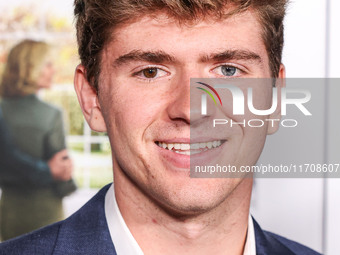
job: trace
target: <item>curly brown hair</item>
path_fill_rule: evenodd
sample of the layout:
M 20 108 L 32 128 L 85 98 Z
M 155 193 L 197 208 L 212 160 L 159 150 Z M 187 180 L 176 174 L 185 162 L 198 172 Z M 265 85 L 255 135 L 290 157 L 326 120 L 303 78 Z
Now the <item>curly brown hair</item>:
M 78 50 L 82 65 L 84 65 L 86 72 L 86 78 L 97 91 L 98 87 L 98 82 L 100 71 L 101 53 L 106 44 L 111 40 L 112 30 L 120 24 L 134 21 L 143 16 L 156 14 L 159 12 L 166 12 L 168 16 L 175 19 L 180 22 L 194 22 L 205 16 L 209 16 L 217 20 L 227 18 L 234 14 L 243 12 L 250 9 L 254 10 L 262 27 L 262 37 L 268 54 L 271 73 L 272 77 L 277 77 L 279 72 L 281 61 L 284 38 L 283 33 L 284 28 L 283 21 L 285 14 L 288 0 L 75 0 L 75 7 L 74 12 L 76 19 L 76 23 Z M 233 7 L 231 10 L 227 7 Z

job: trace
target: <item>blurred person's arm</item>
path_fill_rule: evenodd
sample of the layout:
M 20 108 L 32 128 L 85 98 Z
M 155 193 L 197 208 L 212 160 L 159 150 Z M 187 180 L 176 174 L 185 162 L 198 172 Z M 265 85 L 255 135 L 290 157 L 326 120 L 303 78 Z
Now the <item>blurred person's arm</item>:
M 48 161 L 48 165 L 50 169 L 51 174 L 53 178 L 53 179 L 61 181 L 67 181 L 71 179 L 72 178 L 73 164 L 72 160 L 69 158 L 68 153 L 66 149 L 62 150 L 62 151 L 58 152 Z
M 66 150 L 57 153 L 47 162 L 33 158 L 27 154 L 22 152 L 15 147 L 12 141 L 8 130 L 5 124 L 0 111 L 0 184 L 8 183 L 9 184 L 13 184 L 32 183 L 36 185 L 50 185 L 55 180 L 68 180 L 71 178 L 70 173 L 72 169 L 72 164 L 65 158 L 67 154 Z
M 57 152 L 63 150 L 65 150 L 66 146 L 64 128 L 63 120 L 62 116 L 62 112 L 58 110 L 55 114 L 53 118 L 54 122 L 50 131 L 45 140 L 45 158 L 51 159 L 51 156 Z M 65 178 L 61 178 L 54 183 L 54 189 L 59 196 L 62 197 L 66 196 L 76 190 L 76 185 L 72 178 L 73 167 L 72 166 L 72 160 L 68 158 L 67 153 L 63 156 L 65 161 L 69 166 L 63 173 L 59 173 Z

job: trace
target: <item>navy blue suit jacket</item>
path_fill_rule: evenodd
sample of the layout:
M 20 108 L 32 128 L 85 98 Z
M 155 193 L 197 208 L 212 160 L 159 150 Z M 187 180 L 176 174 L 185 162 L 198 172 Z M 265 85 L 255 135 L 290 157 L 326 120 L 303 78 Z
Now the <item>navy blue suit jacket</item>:
M 105 216 L 105 195 L 109 187 L 109 184 L 100 191 L 85 205 L 78 211 L 67 219 L 36 231 L 0 244 L 0 254 L 12 255 L 45 255 L 50 254 L 59 255 L 93 254 L 104 255 L 109 254 L 116 255 L 115 249 L 111 239 Z M 256 240 L 256 250 L 258 255 L 291 255 L 295 254 L 302 255 L 315 255 L 320 254 L 308 248 L 297 243 L 271 233 L 262 230 L 254 220 L 254 225 Z M 121 255 L 129 255 L 127 254 L 118 254 Z

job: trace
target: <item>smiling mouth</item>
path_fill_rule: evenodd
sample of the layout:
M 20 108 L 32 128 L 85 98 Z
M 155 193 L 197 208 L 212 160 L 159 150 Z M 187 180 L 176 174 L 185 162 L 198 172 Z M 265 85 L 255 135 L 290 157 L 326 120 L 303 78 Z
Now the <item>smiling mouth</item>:
M 215 141 L 196 143 L 190 143 L 192 144 L 186 143 L 168 143 L 156 141 L 156 145 L 162 148 L 179 154 L 188 155 L 192 155 L 200 153 L 220 147 L 227 140 L 215 140 Z

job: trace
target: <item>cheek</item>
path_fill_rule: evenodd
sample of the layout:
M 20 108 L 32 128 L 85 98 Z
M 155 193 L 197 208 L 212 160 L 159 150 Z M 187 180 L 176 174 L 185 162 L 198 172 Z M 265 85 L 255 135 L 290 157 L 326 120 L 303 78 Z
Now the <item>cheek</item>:
M 117 115 L 120 123 L 125 122 L 127 123 L 129 129 L 135 129 L 135 132 L 139 132 L 145 129 L 155 121 L 156 121 L 159 115 L 162 110 L 162 105 L 148 95 L 143 96 L 131 97 L 126 99 L 123 104 L 119 106 L 120 110 Z
M 219 117 L 223 117 L 223 115 L 228 118 L 233 120 L 233 121 L 238 123 L 242 123 L 249 120 L 255 119 L 259 119 L 263 120 L 269 117 L 265 115 L 256 115 L 249 109 L 248 105 L 252 106 L 256 110 L 266 110 L 271 109 L 272 105 L 272 93 L 271 89 L 258 89 L 254 88 L 252 94 L 251 98 L 248 94 L 248 89 L 242 89 L 244 97 L 241 101 L 244 103 L 238 104 L 234 104 L 234 100 L 231 93 L 224 93 L 222 100 L 223 104 L 222 113 Z M 243 107 L 243 112 L 240 108 L 241 104 Z M 260 123 L 254 123 L 254 125 L 258 125 Z M 244 114 L 239 114 L 242 112 Z
M 244 119 L 246 124 L 245 127 L 242 127 L 243 131 L 243 138 L 242 145 L 243 157 L 248 158 L 247 163 L 251 165 L 256 163 L 257 160 L 261 153 L 266 139 L 269 122 L 265 120 L 270 116 L 266 115 L 256 115 L 251 112 L 248 108 L 248 102 L 245 107 L 245 115 L 241 117 Z M 271 90 L 254 90 L 253 97 L 253 105 L 255 109 L 260 110 L 265 110 L 270 109 L 272 104 L 271 95 Z
M 244 130 L 244 134 L 240 150 L 240 154 L 238 160 L 239 161 L 241 165 L 255 165 L 263 149 L 264 143 L 265 145 L 266 133 L 266 128 L 262 127 L 263 128 L 256 128 L 246 127 Z
M 267 88 L 253 88 L 252 91 L 252 97 L 250 97 L 248 98 L 252 101 L 250 103 L 252 104 L 255 109 L 262 110 L 266 110 L 271 108 L 272 104 L 273 91 L 271 87 L 267 86 Z
M 142 88 L 143 87 L 129 86 L 120 87 L 114 84 L 106 87 L 110 89 L 108 89 L 102 93 L 103 97 L 103 105 L 102 109 L 105 109 L 104 116 L 107 121 L 108 126 L 111 131 L 117 135 L 122 136 L 139 136 L 139 138 L 152 123 L 158 119 L 163 110 L 163 101 L 159 99 L 159 97 Z
M 267 115 L 256 115 L 251 112 L 248 107 L 248 93 L 244 89 L 245 97 L 244 106 L 245 111 L 245 115 L 232 115 L 233 122 L 234 121 L 245 123 L 238 126 L 238 133 L 240 136 L 240 152 L 238 156 L 238 160 L 239 164 L 244 165 L 255 165 L 263 149 L 264 144 L 266 139 L 269 122 L 267 121 L 268 117 Z M 252 103 L 255 109 L 260 110 L 266 110 L 271 108 L 272 104 L 272 92 L 271 88 L 267 87 L 253 87 Z

